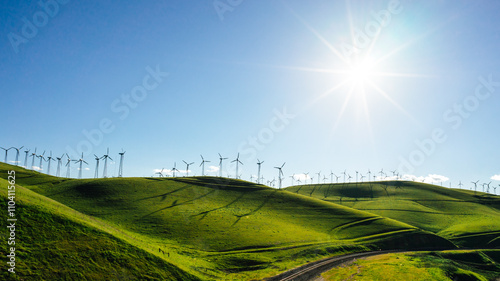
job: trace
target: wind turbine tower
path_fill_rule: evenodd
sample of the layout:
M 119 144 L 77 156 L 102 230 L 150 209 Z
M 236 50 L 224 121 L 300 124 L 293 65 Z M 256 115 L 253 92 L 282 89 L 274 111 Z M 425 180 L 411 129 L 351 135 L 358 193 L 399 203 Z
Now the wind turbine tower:
M 71 161 L 72 161 L 67 153 L 66 152 L 67 159 L 66 168 L 67 166 L 66 177 L 66 178 L 70 178 L 71 165 Z
M 229 159 L 227 158 L 222 157 L 220 153 L 218 153 L 220 161 L 219 164 L 219 177 L 222 177 L 222 164 L 223 160 Z
M 94 178 L 98 178 L 99 164 L 99 163 L 102 158 L 101 158 L 94 154 L 96 162 L 96 166 L 95 171 Z
M 24 166 L 27 170 L 28 153 L 29 154 L 30 149 L 27 149 L 23 152 L 25 152 L 25 157 Z
M 64 157 L 64 153 L 61 157 L 56 157 L 57 161 L 58 161 L 57 165 L 56 176 L 59 177 L 60 175 L 60 170 L 62 163 L 62 158 Z
M 186 177 L 190 176 L 189 175 L 189 166 L 193 164 L 194 164 L 194 162 L 188 163 L 187 162 L 183 160 L 183 161 L 186 165 Z
M 55 161 L 53 157 L 52 156 L 52 152 L 51 150 L 50 155 L 51 156 L 47 157 L 48 167 L 47 174 L 50 175 L 51 165 L 51 161 Z
M 44 153 L 45 155 L 45 150 L 41 155 L 35 156 L 38 157 L 40 159 L 39 164 L 40 171 L 41 173 L 43 169 L 42 166 L 42 161 L 45 160 Z
M 172 169 L 173 176 L 174 178 L 176 174 L 174 173 L 179 170 L 176 168 L 176 162 L 174 162 L 174 167 Z
M 1 150 L 2 148 L 5 152 L 5 155 L 4 162 L 7 163 L 7 158 L 8 152 L 12 147 L 7 149 L 2 147 L 0 147 Z
M 238 169 L 238 165 L 240 164 L 244 165 L 243 164 L 239 159 L 239 154 L 238 152 L 237 158 L 235 160 L 231 161 L 231 163 L 236 162 L 236 177 L 234 178 L 238 179 L 239 178 Z
M 126 152 L 125 150 L 124 152 L 122 148 L 122 152 L 119 153 L 120 157 L 120 162 L 119 166 L 118 177 L 122 177 L 123 175 L 123 161 L 124 155 Z
M 113 161 L 113 160 L 109 155 L 109 148 L 107 148 L 107 152 L 102 158 L 104 159 L 104 163 L 103 176 L 105 178 L 107 178 L 107 162 L 108 158 Z
M 16 150 L 16 154 L 15 163 L 16 166 L 19 166 L 19 156 L 20 150 L 25 146 L 21 146 L 20 148 L 11 147 Z
M 80 163 L 79 168 L 79 173 L 78 178 L 81 179 L 82 177 L 82 164 L 84 163 L 88 165 L 89 164 L 85 161 L 84 161 L 83 157 L 83 153 L 82 152 L 81 158 L 78 160 L 72 160 L 76 163 Z
M 264 162 L 265 161 L 261 161 L 258 159 L 257 158 L 258 162 L 257 161 L 258 169 L 258 174 L 257 179 L 258 179 L 257 183 L 260 184 L 261 182 L 260 183 L 261 177 L 261 166 Z
M 202 161 L 200 165 L 202 168 L 202 176 L 205 176 L 205 163 L 211 162 L 209 161 L 204 159 L 202 155 L 200 155 L 202 159 Z
M 34 163 L 36 155 L 36 151 L 37 149 L 36 147 L 34 153 L 33 151 L 30 157 L 32 157 L 31 169 L 34 170 Z
M 282 169 L 283 167 L 286 163 L 286 162 L 281 165 L 283 166 L 278 167 L 273 167 L 277 169 L 278 169 L 278 175 L 279 185 L 279 189 L 281 189 L 282 185 L 282 178 L 283 174 Z

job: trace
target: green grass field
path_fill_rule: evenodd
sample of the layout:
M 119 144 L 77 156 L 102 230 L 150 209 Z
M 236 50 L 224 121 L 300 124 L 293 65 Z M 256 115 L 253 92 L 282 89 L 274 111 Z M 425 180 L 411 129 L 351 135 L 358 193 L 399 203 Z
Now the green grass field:
M 387 199 L 384 190 L 374 191 L 375 196 L 354 198 L 345 195 L 355 190 L 346 187 L 342 190 L 325 186 L 305 186 L 279 190 L 239 180 L 210 177 L 180 178 L 147 178 L 65 179 L 46 175 L 1 163 L 0 168 L 2 207 L 6 209 L 7 170 L 16 169 L 17 199 L 20 229 L 18 276 L 37 276 L 38 280 L 50 280 L 52 271 L 69 280 L 95 280 L 95 276 L 130 276 L 130 280 L 247 280 L 268 277 L 310 261 L 333 255 L 376 249 L 436 247 L 454 247 L 452 241 L 459 245 L 476 241 L 477 234 L 488 238 L 489 245 L 498 245 L 495 233 L 500 230 L 496 221 L 489 223 L 472 218 L 474 228 L 482 231 L 471 231 L 462 217 L 473 216 L 487 210 L 492 219 L 498 215 L 498 200 L 485 196 L 431 186 L 406 183 L 397 190 L 389 189 Z M 420 205 L 410 206 L 409 210 L 421 211 L 431 209 L 439 214 L 430 220 L 414 215 L 414 221 L 406 216 L 393 214 L 399 201 L 410 202 L 419 201 Z M 455 214 L 454 201 L 470 204 L 466 214 Z M 445 215 L 452 215 L 463 220 L 458 223 L 439 225 Z M 1 238 L 5 240 L 8 233 L 4 231 Z M 407 194 L 395 194 L 403 189 Z M 1 212 L 4 222 L 6 214 Z M 360 192 L 366 192 L 361 185 Z
M 487 250 L 479 251 L 472 250 L 468 251 L 421 252 L 390 254 L 381 255 L 355 261 L 351 264 L 333 269 L 322 274 L 325 281 L 349 280 L 370 281 L 395 280 L 405 280 L 426 281 L 430 280 L 441 281 L 466 280 L 477 281 L 497 280 L 500 276 L 500 261 L 498 258 L 500 254 L 500 250 Z
M 359 210 L 365 211 L 402 222 L 436 234 L 448 239 L 461 246 L 470 247 L 498 247 L 500 234 L 500 197 L 483 193 L 457 189 L 444 188 L 438 186 L 413 182 L 390 181 L 386 182 L 339 184 L 331 184 L 296 186 L 287 188 L 288 191 Z

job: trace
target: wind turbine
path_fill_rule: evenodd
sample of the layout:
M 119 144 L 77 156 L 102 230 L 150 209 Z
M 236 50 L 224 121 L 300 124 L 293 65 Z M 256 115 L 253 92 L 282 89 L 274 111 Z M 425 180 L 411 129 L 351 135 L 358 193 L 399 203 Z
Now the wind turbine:
M 174 162 L 174 167 L 172 169 L 173 177 L 175 177 L 175 172 L 179 170 L 176 168 L 176 162 Z
M 30 149 L 25 148 L 28 149 L 24 151 L 25 153 L 25 157 L 24 166 L 27 170 L 28 153 L 29 154 Z
M 102 158 L 101 158 L 94 154 L 96 162 L 96 164 L 94 178 L 99 178 L 98 175 L 99 167 L 99 163 Z
M 323 183 L 326 183 L 326 180 L 328 179 L 325 174 L 323 178 Z
M 45 156 L 44 158 L 45 151 L 40 155 L 35 156 L 38 157 L 40 159 L 39 164 L 40 171 L 41 173 L 43 169 L 42 166 L 42 161 L 45 160 Z
M 155 173 L 159 175 L 159 177 L 163 177 L 163 172 L 164 168 L 161 168 L 163 169 L 159 172 L 157 172 Z
M 5 155 L 4 162 L 7 163 L 7 158 L 8 152 L 12 147 L 7 149 L 2 147 L 0 147 L 1 150 L 2 148 L 5 152 Z
M 380 178 L 382 181 L 382 175 L 384 174 L 383 169 L 383 167 L 379 173 L 380 174 Z
M 34 170 L 34 163 L 36 155 L 36 151 L 37 149 L 36 147 L 34 152 L 31 152 L 33 153 L 29 156 L 32 157 L 31 169 Z
M 19 147 L 21 148 L 10 147 L 16 150 L 16 154 L 15 163 L 16 166 L 19 166 L 19 155 L 20 151 L 24 146 Z
M 113 160 L 109 155 L 109 148 L 107 148 L 107 153 L 101 158 L 104 159 L 104 164 L 103 177 L 106 178 L 107 178 L 107 162 L 108 158 L 113 161 Z
M 261 170 L 261 166 L 264 162 L 265 161 L 261 161 L 258 159 L 257 158 L 258 162 L 257 161 L 258 169 L 258 174 L 257 179 L 258 177 L 258 182 L 256 183 L 260 184 L 260 178 L 261 180 L 260 174 Z
M 371 181 L 371 172 L 369 168 L 368 173 L 368 180 Z
M 496 196 L 496 191 L 497 187 L 495 186 L 493 187 L 494 191 L 494 192 Z M 499 187 L 500 185 L 500 184 L 498 185 Z
M 72 161 L 67 153 L 66 152 L 67 159 L 66 168 L 67 166 L 66 177 L 66 178 L 70 178 L 71 162 Z
M 461 188 L 462 188 L 463 185 L 460 180 L 458 185 L 460 189 Z
M 354 171 L 356 172 L 356 182 L 358 182 L 358 176 L 359 172 L 358 171 Z
M 50 175 L 51 165 L 51 161 L 55 161 L 53 157 L 52 156 L 52 150 L 50 153 L 50 156 L 47 157 L 48 167 L 47 174 Z
M 81 179 L 82 177 L 82 164 L 84 163 L 88 165 L 89 164 L 85 161 L 84 161 L 83 157 L 83 153 L 82 152 L 81 158 L 78 160 L 72 160 L 76 163 L 80 163 L 79 168 L 79 173 L 78 178 Z
M 236 177 L 234 178 L 238 179 L 239 178 L 238 169 L 238 164 L 242 164 L 243 166 L 243 164 L 239 159 L 239 154 L 238 152 L 237 158 L 235 160 L 231 161 L 231 163 L 236 162 Z
M 472 183 L 476 186 L 475 187 L 474 189 L 476 194 L 477 186 L 477 182 L 478 184 L 479 180 L 475 182 L 470 182 Z
M 360 178 L 362 183 L 363 183 L 363 179 L 366 177 L 363 175 L 361 175 Z
M 183 160 L 183 161 L 186 165 L 186 177 L 190 176 L 189 175 L 189 166 L 193 164 L 194 164 L 194 162 L 188 163 L 187 162 Z
M 488 188 L 487 189 L 487 193 L 490 193 L 490 185 L 492 182 L 491 181 L 487 184 Z
M 220 153 L 218 153 L 219 157 L 219 177 L 222 177 L 222 164 L 223 160 L 229 159 L 226 157 L 227 158 L 222 157 Z
M 122 152 L 119 153 L 120 157 L 120 162 L 119 166 L 118 177 L 122 177 L 123 175 L 123 161 L 124 155 L 126 152 L 125 150 L 124 152 L 122 148 Z
M 348 180 L 350 184 L 350 180 L 352 179 L 352 176 L 348 174 Z
M 292 185 L 291 183 L 292 187 L 294 184 L 295 174 L 292 175 L 288 177 L 292 178 L 291 179 Z
M 336 179 L 336 183 L 338 183 L 338 181 L 340 177 L 340 176 L 335 175 Z
M 281 167 L 273 167 L 277 169 L 278 169 L 279 173 L 278 171 L 279 187 L 279 189 L 281 189 L 282 183 L 282 177 L 280 177 L 284 175 L 283 174 L 282 169 L 283 167 L 286 163 L 286 162 L 282 164 Z
M 202 161 L 200 165 L 201 167 L 202 165 L 202 176 L 205 176 L 204 172 L 205 168 L 205 164 L 207 161 L 207 163 L 211 161 L 209 161 L 204 159 L 202 155 L 200 155 L 202 159 Z
M 343 173 L 344 177 L 343 181 L 345 184 L 346 180 L 346 171 L 345 169 Z
M 56 176 L 59 177 L 60 175 L 60 170 L 62 163 L 62 158 L 64 157 L 64 153 L 61 157 L 56 157 L 57 161 L 58 161 L 57 165 Z
M 321 177 L 320 179 L 321 171 L 315 174 L 319 175 L 318 176 L 318 184 L 320 184 L 320 181 Z

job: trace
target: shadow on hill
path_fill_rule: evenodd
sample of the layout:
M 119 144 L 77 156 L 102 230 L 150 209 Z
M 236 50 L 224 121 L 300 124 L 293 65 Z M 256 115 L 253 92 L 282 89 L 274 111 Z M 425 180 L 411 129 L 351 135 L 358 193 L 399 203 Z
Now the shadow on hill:
M 275 189 L 272 193 L 268 194 L 263 202 L 253 210 L 247 213 L 240 215 L 234 215 L 238 218 L 237 219 L 232 225 L 233 226 L 237 224 L 241 219 L 241 218 L 252 215 L 256 213 L 266 205 L 269 201 L 269 200 L 279 191 Z
M 139 220 L 143 219 L 149 216 L 162 211 L 168 209 L 179 206 L 187 205 L 190 204 L 195 201 L 203 198 L 215 192 L 215 190 L 212 190 L 207 193 L 199 196 L 195 198 L 184 201 L 180 203 L 178 203 L 178 200 L 175 200 L 170 206 L 164 207 L 145 215 L 140 218 Z
M 188 177 L 184 178 L 171 178 L 175 181 L 204 187 L 217 189 L 221 190 L 225 190 L 246 192 L 262 190 L 271 188 L 266 186 L 258 184 L 241 180 L 232 179 L 221 177 Z

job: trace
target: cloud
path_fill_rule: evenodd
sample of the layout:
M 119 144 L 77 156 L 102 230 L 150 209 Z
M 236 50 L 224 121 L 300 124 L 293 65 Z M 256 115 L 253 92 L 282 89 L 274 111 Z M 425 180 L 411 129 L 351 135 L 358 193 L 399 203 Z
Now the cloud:
M 294 174 L 294 180 L 298 181 L 299 179 L 302 182 L 309 180 L 310 180 L 311 177 L 308 175 L 301 173 L 303 174 Z
M 33 170 L 37 170 L 40 171 L 43 169 L 37 166 L 33 166 Z
M 214 173 L 219 171 L 219 167 L 217 166 L 209 166 L 207 170 L 205 171 L 208 173 Z
M 500 181 L 500 175 L 495 175 L 491 177 L 491 179 L 496 181 Z
M 427 176 L 426 176 L 406 175 L 408 174 L 401 176 L 402 181 L 403 180 L 416 181 L 420 182 L 431 183 L 438 183 L 445 182 L 449 181 L 449 178 L 445 176 L 441 175 L 434 174 L 430 174 Z

